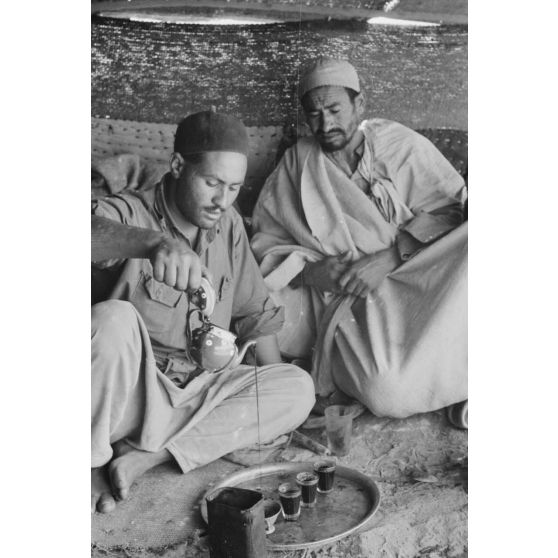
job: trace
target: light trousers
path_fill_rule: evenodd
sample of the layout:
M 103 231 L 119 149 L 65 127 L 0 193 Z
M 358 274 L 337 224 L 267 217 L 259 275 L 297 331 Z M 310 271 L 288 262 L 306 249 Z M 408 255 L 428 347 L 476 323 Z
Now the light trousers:
M 276 364 L 257 367 L 257 399 L 255 366 L 242 365 L 219 374 L 202 373 L 183 389 L 179 388 L 158 370 L 145 324 L 131 303 L 118 300 L 110 300 L 92 306 L 92 390 L 91 425 L 92 467 L 99 467 L 109 462 L 113 455 L 112 444 L 122 439 L 138 450 L 155 452 L 166 449 L 172 454 L 183 472 L 202 466 L 230 452 L 259 442 L 263 444 L 297 427 L 306 419 L 315 401 L 314 386 L 309 374 L 294 365 Z

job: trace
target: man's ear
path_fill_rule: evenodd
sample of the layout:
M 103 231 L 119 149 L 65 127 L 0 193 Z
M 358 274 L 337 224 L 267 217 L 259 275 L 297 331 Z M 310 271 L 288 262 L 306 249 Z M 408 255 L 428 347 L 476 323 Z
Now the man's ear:
M 181 175 L 185 167 L 185 163 L 184 159 L 181 154 L 177 152 L 173 152 L 170 159 L 170 171 L 174 179 L 178 179 Z
M 360 118 L 361 117 L 363 116 L 365 109 L 365 96 L 363 91 L 362 91 L 355 97 L 354 101 L 357 112 Z

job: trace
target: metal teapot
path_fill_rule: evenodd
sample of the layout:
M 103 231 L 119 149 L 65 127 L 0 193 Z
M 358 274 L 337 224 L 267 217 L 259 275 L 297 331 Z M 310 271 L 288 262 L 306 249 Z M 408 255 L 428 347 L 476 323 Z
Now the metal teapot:
M 236 335 L 210 322 L 206 316 L 198 309 L 189 311 L 187 333 L 190 356 L 200 367 L 212 373 L 218 373 L 237 366 L 241 363 L 249 347 L 256 344 L 255 340 L 246 341 L 240 348 L 236 345 Z M 202 326 L 192 331 L 190 322 L 192 316 L 198 312 Z

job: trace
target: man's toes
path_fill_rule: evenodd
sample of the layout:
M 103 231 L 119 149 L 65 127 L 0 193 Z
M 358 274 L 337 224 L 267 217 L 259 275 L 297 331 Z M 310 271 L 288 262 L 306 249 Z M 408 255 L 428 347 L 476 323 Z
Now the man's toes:
M 129 495 L 129 484 L 122 466 L 121 467 L 118 460 L 115 460 L 110 464 L 109 469 L 110 479 L 114 494 L 118 499 L 125 500 Z
M 93 514 L 96 510 L 101 513 L 106 513 L 112 511 L 115 507 L 115 503 L 114 498 L 111 493 L 111 488 L 108 481 L 107 471 L 106 467 L 91 468 L 91 510 Z
M 127 486 L 123 486 L 120 488 L 116 488 L 117 494 L 117 498 L 120 500 L 125 500 L 128 498 L 129 494 L 129 487 Z
M 107 513 L 111 512 L 115 509 L 116 505 L 115 501 L 112 495 L 107 493 L 103 493 L 97 503 L 97 511 L 101 513 Z

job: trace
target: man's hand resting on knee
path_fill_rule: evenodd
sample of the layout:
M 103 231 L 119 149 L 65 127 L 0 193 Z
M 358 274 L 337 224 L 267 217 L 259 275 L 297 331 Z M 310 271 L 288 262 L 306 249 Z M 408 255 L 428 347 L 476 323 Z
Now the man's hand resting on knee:
M 392 247 L 375 253 L 371 255 L 367 255 L 349 264 L 348 268 L 339 279 L 339 287 L 345 293 L 360 297 L 365 297 L 379 286 L 386 276 L 400 265 L 400 259 L 396 248 Z
M 396 248 L 392 247 L 361 258 L 353 261 L 353 255 L 350 251 L 341 256 L 331 256 L 314 263 L 309 263 L 304 267 L 303 278 L 304 283 L 324 291 L 349 294 L 360 297 L 365 297 L 371 292 L 376 289 L 388 274 L 399 266 L 401 262 Z
M 326 257 L 319 261 L 311 263 L 307 263 L 302 273 L 302 282 L 307 285 L 312 286 L 322 291 L 339 293 L 342 292 L 339 285 L 339 280 L 343 274 L 348 269 L 347 265 L 351 260 L 352 256 L 351 252 L 348 252 L 341 256 L 332 256 Z

